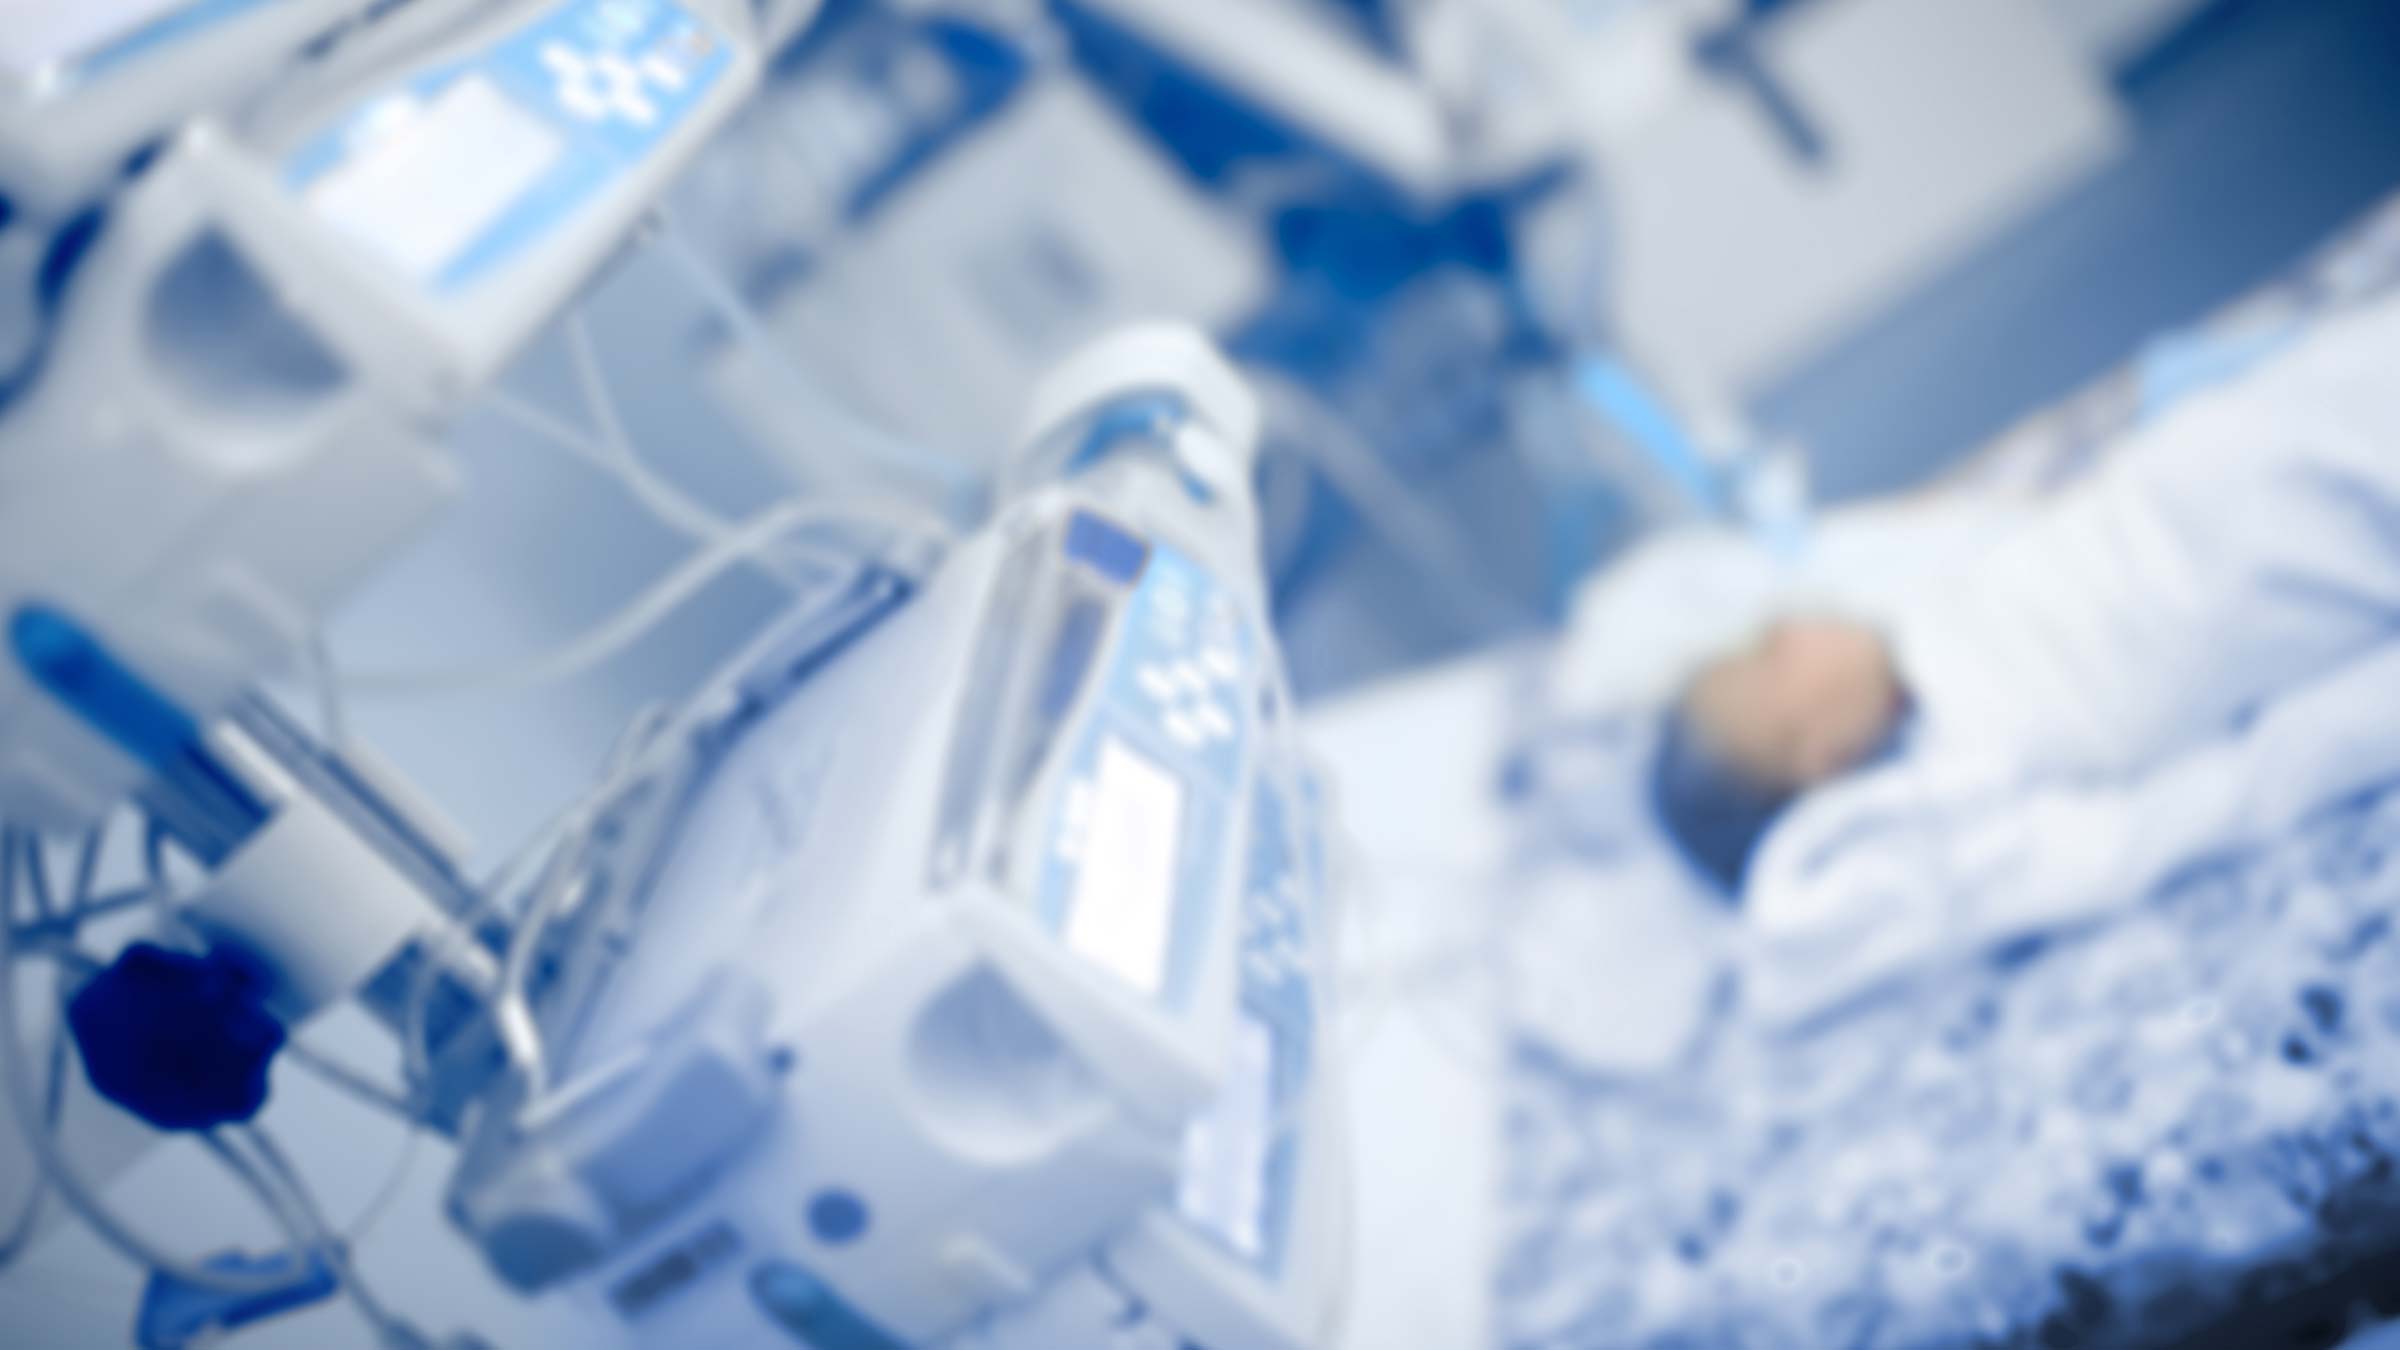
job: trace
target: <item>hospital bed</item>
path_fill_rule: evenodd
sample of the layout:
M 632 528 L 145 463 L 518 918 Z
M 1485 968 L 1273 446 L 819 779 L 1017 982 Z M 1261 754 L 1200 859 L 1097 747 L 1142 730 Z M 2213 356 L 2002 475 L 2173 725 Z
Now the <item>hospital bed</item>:
M 2269 848 L 2184 873 L 2110 925 L 2018 944 L 1962 978 L 1862 1007 L 1807 1034 L 1764 1041 L 1737 1027 L 1722 956 L 1732 917 L 1661 857 L 1595 854 L 1569 811 L 1505 797 L 1508 747 L 1570 739 L 1607 709 L 1659 698 L 1689 661 L 1797 596 L 1874 611 L 1970 560 L 2033 503 L 2088 471 L 2112 440 L 2171 401 L 2271 354 L 2322 316 L 2400 287 L 2400 201 L 2393 201 L 2281 282 L 2016 428 L 1922 493 L 1829 517 L 1806 566 L 1777 566 L 1734 539 L 1673 537 L 1638 553 L 1590 591 L 1569 637 L 1536 650 L 1508 650 L 1371 690 L 1321 711 L 1312 737 L 1342 800 L 1364 933 L 1349 961 L 1363 987 L 1350 1056 L 1362 1207 L 1350 1346 L 1621 1347 L 2332 1345 L 2400 1304 L 2400 784 L 2332 805 Z

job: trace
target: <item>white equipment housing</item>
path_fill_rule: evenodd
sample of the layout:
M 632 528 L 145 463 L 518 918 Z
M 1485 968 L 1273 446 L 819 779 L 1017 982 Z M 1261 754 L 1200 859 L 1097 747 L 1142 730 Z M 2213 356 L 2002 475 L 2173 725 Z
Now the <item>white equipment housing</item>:
M 1165 316 L 1223 333 L 1257 311 L 1278 283 L 1277 266 L 1253 221 L 1189 183 L 1124 115 L 1083 82 L 1037 64 L 1025 88 L 906 180 L 863 226 L 830 233 L 807 275 L 761 298 L 762 317 L 783 347 L 865 413 L 964 466 L 987 471 L 1000 447 L 985 432 L 1044 371 L 1107 330 Z M 1450 112 L 1430 90 L 1294 0 L 1080 0 L 1080 4 L 1403 192 L 1432 203 L 1495 166 L 1463 157 Z M 837 70 L 806 68 L 759 100 L 760 135 L 732 142 L 760 161 L 743 167 L 750 197 L 720 208 L 770 216 L 794 235 L 839 220 L 843 184 L 809 181 L 855 157 L 893 154 L 915 108 L 881 109 Z M 798 461 L 813 447 L 811 420 L 779 368 L 745 345 L 728 346 L 716 363 L 713 383 L 749 433 Z M 901 102 L 930 101 L 947 80 L 933 55 L 908 56 Z M 938 352 L 946 386 L 938 399 L 925 396 L 919 377 L 929 351 Z
M 555 949 L 566 992 L 541 1004 L 559 1082 L 511 1111 L 503 1102 L 469 1146 L 452 1205 L 503 1274 L 525 1288 L 574 1288 L 629 1344 L 754 1347 L 783 1331 L 814 1347 L 1062 1350 L 1127 1344 L 1301 1350 L 1321 1344 L 1343 1259 L 1336 1095 L 1327 1087 L 1322 859 L 1270 664 L 1249 472 L 1259 426 L 1249 395 L 1196 333 L 1152 328 L 1106 344 L 1062 374 L 1042 401 L 1040 478 L 910 599 L 865 576 L 850 603 L 813 611 L 740 662 L 603 808 L 581 871 L 592 893 Z
M 331 605 L 410 537 L 455 491 L 455 469 L 439 439 L 444 419 L 571 301 L 634 231 L 666 183 L 748 94 L 757 76 L 748 22 L 701 0 L 552 0 L 478 7 L 440 43 L 336 98 L 256 126 L 196 125 L 124 195 L 68 297 L 45 378 L 0 427 L 0 617 L 37 605 L 68 614 L 184 713 L 205 725 L 265 675 L 292 662 Z M 94 822 L 143 780 L 144 766 L 8 660 L 0 660 L 0 812 L 53 829 Z
M 1271 281 L 1270 264 L 1239 222 L 1204 199 L 1088 89 L 1069 81 L 1041 80 L 1024 89 L 964 146 L 921 171 L 880 208 L 868 227 L 830 237 L 820 265 L 798 285 L 764 299 L 762 318 L 785 351 L 861 411 L 959 463 L 989 474 L 1009 447 L 995 444 L 988 429 L 1009 417 L 1046 370 L 1114 328 L 1167 314 L 1212 327 L 1228 327 L 1259 303 Z M 816 446 L 817 427 L 797 408 L 781 369 L 746 344 L 731 344 L 715 357 L 711 381 L 749 433 L 800 461 Z M 837 144 L 873 143 L 873 125 L 843 134 L 844 121 L 867 122 L 841 89 L 768 89 L 760 111 L 792 118 L 799 134 Z M 777 218 L 814 221 L 838 216 L 842 183 L 818 190 L 826 204 L 795 203 L 812 157 L 786 154 L 762 137 L 744 173 L 770 177 Z M 939 397 L 927 397 L 923 379 L 927 351 L 937 351 L 944 384 Z
M 19 208 L 42 217 L 82 204 L 122 168 L 129 156 L 197 111 L 214 108 L 261 84 L 261 78 L 367 6 L 367 0 L 73 0 L 69 3 L 15 4 L 0 19 L 0 187 Z

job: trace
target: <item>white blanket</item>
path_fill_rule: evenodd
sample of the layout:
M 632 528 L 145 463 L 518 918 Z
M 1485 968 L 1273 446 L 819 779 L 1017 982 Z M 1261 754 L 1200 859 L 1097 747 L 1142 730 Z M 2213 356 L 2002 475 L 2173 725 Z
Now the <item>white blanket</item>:
M 2400 776 L 2400 306 L 2390 303 L 2328 328 L 2247 380 L 2191 402 L 2116 448 L 2107 463 L 1974 562 L 1886 616 L 1918 713 L 1908 747 L 1895 763 L 1812 794 L 1770 833 L 1753 865 L 1746 902 L 1749 1006 L 1774 1021 L 1801 1019 L 1880 982 L 2029 933 L 2091 919 L 2138 899 L 2182 865 L 2271 839 L 2320 805 Z

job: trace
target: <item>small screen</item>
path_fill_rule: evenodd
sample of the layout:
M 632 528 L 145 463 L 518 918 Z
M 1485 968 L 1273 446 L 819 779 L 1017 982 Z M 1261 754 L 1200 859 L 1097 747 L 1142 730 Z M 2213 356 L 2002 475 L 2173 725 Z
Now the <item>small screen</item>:
M 1069 949 L 1152 997 L 1160 993 L 1174 917 L 1185 788 L 1176 776 L 1114 737 L 1101 744 L 1094 773 L 1089 822 L 1065 935 Z
M 1239 1023 L 1231 1068 L 1223 1089 L 1210 1112 L 1193 1123 L 1186 1135 L 1177 1209 L 1186 1220 L 1254 1263 L 1264 1259 L 1268 1164 L 1277 1126 L 1273 1092 L 1274 1044 L 1267 1026 L 1247 1015 Z
M 565 147 L 555 132 L 481 76 L 467 75 L 452 82 L 427 100 L 398 95 L 361 125 L 352 155 L 306 188 L 308 203 L 321 217 L 417 281 L 430 282 L 467 250 L 557 161 Z

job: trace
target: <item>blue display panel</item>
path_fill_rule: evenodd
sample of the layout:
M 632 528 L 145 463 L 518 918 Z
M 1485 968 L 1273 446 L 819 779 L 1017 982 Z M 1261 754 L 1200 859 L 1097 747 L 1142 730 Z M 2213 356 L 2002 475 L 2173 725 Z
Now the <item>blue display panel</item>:
M 1034 894 L 1040 919 L 1069 949 L 1171 1008 L 1188 1003 L 1215 916 L 1213 898 L 1234 849 L 1241 777 L 1254 733 L 1258 642 L 1232 594 L 1203 567 L 1173 549 L 1145 542 L 1088 513 L 1069 524 L 1060 549 L 1082 573 L 1111 587 L 1131 588 L 1116 608 L 1112 643 L 1103 654 L 1069 608 L 1045 685 L 1070 696 L 1096 674 L 1098 683 L 1064 741 L 1064 774 L 1048 813 L 1049 829 Z
M 314 212 L 423 287 L 439 295 L 458 292 L 525 253 L 574 217 L 602 192 L 641 167 L 727 73 L 734 55 L 728 35 L 674 0 L 574 0 L 555 6 L 482 52 L 423 71 L 392 92 L 363 103 L 286 159 L 284 181 Z

